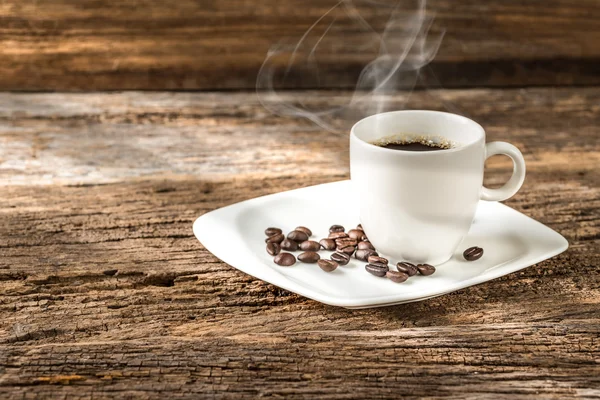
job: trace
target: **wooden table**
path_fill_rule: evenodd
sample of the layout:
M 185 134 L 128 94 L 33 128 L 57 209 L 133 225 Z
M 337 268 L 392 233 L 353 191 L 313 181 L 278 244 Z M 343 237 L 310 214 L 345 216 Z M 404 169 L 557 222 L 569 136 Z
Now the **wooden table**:
M 486 127 L 489 140 L 507 140 L 521 148 L 529 171 L 522 191 L 505 203 L 558 231 L 570 241 L 568 252 L 511 275 L 431 300 L 399 306 L 354 311 L 323 305 L 257 280 L 221 262 L 202 247 L 192 234 L 192 222 L 205 212 L 256 196 L 348 178 L 347 135 L 331 135 L 303 120 L 274 117 L 259 105 L 253 93 L 182 93 L 148 92 L 68 94 L 0 93 L 0 398 L 62 397 L 67 399 L 122 397 L 170 398 L 377 398 L 465 396 L 525 398 L 600 398 L 600 87 L 572 88 L 433 90 L 416 92 L 409 101 L 410 108 L 451 109 L 476 119 Z M 510 174 L 511 163 L 500 156 L 487 163 L 486 185 L 501 184 Z M 330 92 L 334 101 L 348 93 Z

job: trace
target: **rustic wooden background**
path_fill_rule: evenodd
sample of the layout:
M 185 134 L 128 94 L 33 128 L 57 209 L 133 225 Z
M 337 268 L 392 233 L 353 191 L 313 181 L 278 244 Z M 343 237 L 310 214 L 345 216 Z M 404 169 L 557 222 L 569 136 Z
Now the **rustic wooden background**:
M 254 87 L 258 70 L 269 48 L 283 38 L 298 39 L 310 25 L 337 2 L 326 0 L 116 0 L 3 0 L 0 9 L 0 90 L 79 90 L 250 89 Z M 445 28 L 447 33 L 431 69 L 444 87 L 558 85 L 569 84 L 600 84 L 600 2 L 596 0 L 428 0 L 428 10 L 436 16 L 433 32 Z M 324 87 L 351 88 L 368 57 L 355 48 L 365 36 L 350 19 L 341 16 L 330 36 L 339 40 L 338 50 L 321 58 Z M 389 8 L 362 7 L 363 12 L 376 29 L 381 29 L 390 13 Z M 287 84 L 291 87 L 306 87 L 301 76 Z
M 206 1 L 4 0 L 0 5 L 0 249 L 0 398 L 322 398 L 326 399 L 424 397 L 540 399 L 600 398 L 600 7 L 600 1 L 430 0 L 428 5 L 438 18 L 432 30 L 447 29 L 446 37 L 431 70 L 446 89 L 431 89 L 395 95 L 390 106 L 447 110 L 469 116 L 485 126 L 489 140 L 507 140 L 521 148 L 529 173 L 521 191 L 505 203 L 558 231 L 571 243 L 567 252 L 519 272 L 438 298 L 401 306 L 352 311 L 323 305 L 252 278 L 217 260 L 192 236 L 192 222 L 205 212 L 257 196 L 348 178 L 348 136 L 326 132 L 306 120 L 273 116 L 259 104 L 254 89 L 257 72 L 269 47 L 283 36 L 298 36 L 334 3 L 322 0 Z M 327 105 L 344 103 L 366 57 L 351 50 L 359 34 L 342 24 L 338 34 L 348 55 L 324 57 L 326 91 L 306 91 L 301 75 L 290 81 L 284 99 L 304 97 L 309 105 L 322 104 L 326 92 Z M 504 183 L 512 169 L 508 159 L 493 156 L 486 165 L 486 185 Z M 373 24 L 382 24 L 387 14 L 374 11 Z
M 529 173 L 521 192 L 505 203 L 563 233 L 571 244 L 567 252 L 522 271 L 441 297 L 401 306 L 352 311 L 320 304 L 257 280 L 219 261 L 202 247 L 192 234 L 192 221 L 205 212 L 246 199 L 290 189 L 348 178 L 348 137 L 329 134 L 302 120 L 273 117 L 261 107 L 253 93 L 0 94 L 1 145 L 0 150 L 0 398 L 60 396 L 74 398 L 138 396 L 152 398 L 206 397 L 367 398 L 476 395 L 493 398 L 597 398 L 600 394 L 600 176 L 599 165 L 600 88 L 537 89 L 424 90 L 412 96 L 411 107 L 442 109 L 450 102 L 486 126 L 489 140 L 508 140 L 523 149 Z M 495 185 L 505 181 L 512 165 L 503 157 L 490 161 L 485 183 Z

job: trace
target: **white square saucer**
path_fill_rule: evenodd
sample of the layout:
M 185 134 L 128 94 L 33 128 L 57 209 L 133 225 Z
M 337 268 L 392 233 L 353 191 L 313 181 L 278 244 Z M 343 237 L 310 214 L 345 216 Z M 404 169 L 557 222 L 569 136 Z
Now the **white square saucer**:
M 264 230 L 271 226 L 279 227 L 286 234 L 300 225 L 310 228 L 313 233 L 312 239 L 317 241 L 327 236 L 329 227 L 334 224 L 340 224 L 351 230 L 359 223 L 358 209 L 350 194 L 350 181 L 340 181 L 274 194 L 245 201 L 204 214 L 196 220 L 193 226 L 194 234 L 207 250 L 226 263 L 257 278 L 322 303 L 349 308 L 364 308 L 400 304 L 428 299 L 491 280 L 525 268 L 561 253 L 569 247 L 564 237 L 542 224 L 500 203 L 480 201 L 474 222 L 467 236 L 449 261 L 436 267 L 436 273 L 430 276 L 415 276 L 400 284 L 370 275 L 364 268 L 365 263 L 354 259 L 346 266 L 341 266 L 331 273 L 324 272 L 315 264 L 297 263 L 290 267 L 277 266 L 266 251 Z M 463 260 L 462 253 L 466 248 L 477 245 L 485 250 L 483 258 L 473 262 Z M 320 250 L 321 257 L 329 259 L 330 251 Z

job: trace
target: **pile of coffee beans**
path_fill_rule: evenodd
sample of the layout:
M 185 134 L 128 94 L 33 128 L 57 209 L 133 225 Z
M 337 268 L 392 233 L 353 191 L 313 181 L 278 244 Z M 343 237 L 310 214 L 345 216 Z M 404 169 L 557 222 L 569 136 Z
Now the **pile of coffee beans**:
M 299 226 L 285 236 L 280 228 L 270 227 L 265 230 L 267 238 L 265 239 L 267 252 L 274 257 L 274 262 L 281 266 L 293 266 L 297 260 L 304 263 L 316 263 L 323 271 L 331 272 L 340 266 L 347 265 L 352 257 L 367 263 L 365 270 L 376 277 L 385 277 L 396 283 L 401 283 L 418 274 L 425 276 L 432 275 L 436 270 L 434 266 L 427 264 L 413 264 L 405 261 L 397 262 L 395 271 L 389 269 L 389 260 L 379 256 L 374 247 L 370 242 L 360 223 L 356 228 L 348 231 L 341 225 L 332 225 L 329 229 L 329 236 L 318 241 L 311 240 L 312 231 L 304 226 Z M 462 254 L 467 261 L 477 261 L 483 254 L 483 249 L 476 247 L 471 247 Z M 329 260 L 322 258 L 317 252 L 322 249 L 332 251 Z M 291 252 L 302 251 L 296 258 Z
M 285 236 L 280 228 L 270 227 L 265 230 L 266 240 L 265 238 L 267 252 L 274 257 L 274 262 L 281 266 L 291 266 L 295 264 L 297 260 L 306 263 L 316 263 L 321 259 L 317 251 L 321 249 L 321 245 L 317 242 L 308 239 L 312 236 L 312 231 L 306 227 L 300 226 L 287 234 Z M 332 265 L 319 264 L 324 270 L 334 270 L 337 266 L 336 264 L 332 269 Z M 291 253 L 300 249 L 303 251 L 297 258 Z
M 415 265 L 405 261 L 396 263 L 396 267 L 397 271 L 390 270 L 389 265 L 389 260 L 374 254 L 367 257 L 368 264 L 365 267 L 366 271 L 375 276 L 382 277 L 386 277 L 394 282 L 399 283 L 405 282 L 410 277 L 418 274 L 426 276 L 433 274 L 436 268 L 428 264 L 421 264 Z

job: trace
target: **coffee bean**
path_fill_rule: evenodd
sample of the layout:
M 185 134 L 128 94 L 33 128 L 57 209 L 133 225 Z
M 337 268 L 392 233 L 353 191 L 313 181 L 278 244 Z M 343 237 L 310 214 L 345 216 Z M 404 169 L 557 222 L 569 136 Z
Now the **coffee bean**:
M 434 266 L 427 264 L 420 264 L 416 266 L 420 274 L 425 276 L 432 275 L 436 270 Z
M 316 263 L 320 258 L 319 254 L 313 251 L 308 251 L 302 253 L 298 255 L 298 260 L 305 263 Z
M 328 238 L 333 239 L 347 238 L 348 236 L 349 235 L 344 232 L 333 232 L 332 234 L 331 232 Z
M 393 271 L 387 271 L 386 273 L 386 277 L 394 282 L 399 283 L 405 282 L 409 277 L 409 275 L 405 273 L 401 272 Z
M 369 256 L 374 255 L 378 255 L 374 250 L 368 249 L 363 249 L 361 250 L 357 250 L 355 254 L 355 258 L 362 261 L 367 261 Z
M 348 236 L 351 238 L 355 239 L 358 241 L 362 241 L 365 236 L 364 232 L 361 230 L 355 229 L 353 229 L 348 232 Z
M 385 265 L 387 265 L 389 261 L 388 260 L 388 259 L 381 257 L 377 255 L 370 255 L 372 256 L 368 256 L 367 261 L 370 263 L 374 263 L 376 262 L 381 263 Z
M 339 225 L 333 225 L 329 228 L 329 232 L 331 233 L 338 232 L 344 232 L 345 228 L 343 226 Z
M 347 237 L 349 238 L 340 238 L 335 240 L 336 246 L 338 247 L 355 246 L 357 245 L 357 241 L 358 240 Z
M 374 246 L 370 243 L 370 242 L 362 241 L 358 243 L 358 249 L 361 250 L 368 249 L 375 250 Z
M 275 256 L 279 254 L 281 250 L 281 248 L 279 244 L 270 242 L 272 243 L 267 243 L 266 249 L 269 255 Z
M 277 264 L 281 266 L 290 266 L 295 264 L 296 262 L 296 258 L 290 253 L 283 252 L 274 257 L 274 262 Z
M 365 231 L 364 230 L 362 226 L 362 224 L 358 224 L 356 228 L 356 229 L 361 230 Z
M 315 241 L 308 240 L 301 243 L 300 243 L 299 247 L 301 250 L 308 251 L 318 251 L 321 247 L 319 243 Z
M 285 236 L 281 233 L 277 234 L 276 234 L 267 238 L 266 238 L 265 242 L 268 243 L 281 243 L 285 238 Z
M 330 257 L 331 260 L 335 261 L 340 265 L 346 265 L 348 264 L 350 260 L 350 256 L 349 255 L 342 252 L 334 252 Z
M 294 230 L 287 235 L 287 239 L 292 240 L 299 243 L 308 240 L 308 236 L 305 232 L 297 230 Z
M 339 265 L 336 261 L 330 260 L 321 259 L 317 261 L 319 267 L 323 270 L 327 272 L 331 272 L 334 271 Z
M 484 250 L 482 248 L 474 246 L 475 247 L 471 247 L 464 251 L 463 256 L 467 261 L 475 261 L 481 258 L 483 254 Z
M 365 267 L 366 271 L 372 274 L 373 275 L 380 277 L 384 277 L 388 271 L 390 269 L 386 266 L 381 264 L 377 265 L 373 264 L 367 264 Z
M 299 226 L 298 228 L 297 226 L 295 230 L 300 231 L 306 233 L 309 237 L 312 236 L 312 231 L 310 229 L 303 226 Z
M 386 264 L 379 262 L 371 262 L 373 263 L 369 263 L 369 264 L 379 267 L 384 268 L 384 267 L 389 269 L 389 266 Z
M 283 250 L 291 251 L 295 251 L 298 250 L 298 243 L 294 241 L 287 239 L 286 239 L 282 241 L 280 245 Z
M 270 227 L 265 230 L 265 235 L 269 237 L 270 237 L 277 234 L 281 234 L 282 232 L 282 230 L 278 228 L 274 227 Z
M 405 273 L 409 276 L 413 276 L 417 274 L 418 273 L 418 269 L 417 268 L 414 264 L 407 262 L 398 262 L 396 266 L 399 272 Z
M 322 239 L 319 243 L 322 247 L 323 249 L 328 250 L 335 250 L 336 246 L 335 241 L 332 239 Z
M 352 256 L 354 253 L 356 249 L 354 246 L 349 245 L 349 246 L 344 247 L 342 248 L 338 247 L 337 246 L 336 251 L 344 253 L 350 256 Z

